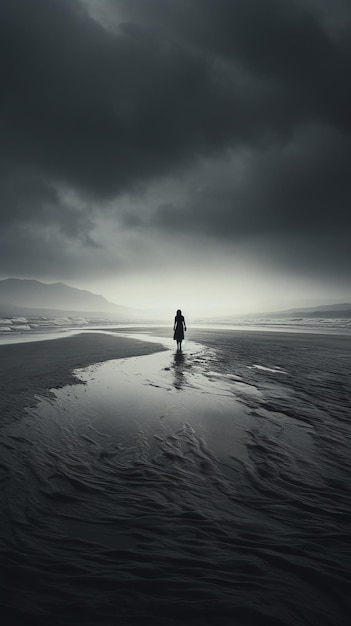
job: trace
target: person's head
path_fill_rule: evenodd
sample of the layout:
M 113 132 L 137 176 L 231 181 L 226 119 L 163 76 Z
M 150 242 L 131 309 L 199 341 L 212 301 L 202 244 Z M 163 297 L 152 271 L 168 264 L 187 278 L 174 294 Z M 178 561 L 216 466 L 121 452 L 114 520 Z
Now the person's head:
M 181 315 L 181 311 L 179 308 L 176 313 L 177 316 L 180 316 Z

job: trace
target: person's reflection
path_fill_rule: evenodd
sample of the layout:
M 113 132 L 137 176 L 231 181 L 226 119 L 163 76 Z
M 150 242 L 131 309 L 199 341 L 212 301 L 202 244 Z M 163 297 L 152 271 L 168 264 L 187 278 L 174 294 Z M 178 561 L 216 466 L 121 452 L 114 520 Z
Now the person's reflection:
M 174 356 L 174 363 L 173 367 L 174 371 L 174 382 L 173 384 L 176 389 L 182 389 L 183 385 L 185 384 L 186 380 L 184 373 L 185 365 L 185 357 L 182 351 L 177 350 Z

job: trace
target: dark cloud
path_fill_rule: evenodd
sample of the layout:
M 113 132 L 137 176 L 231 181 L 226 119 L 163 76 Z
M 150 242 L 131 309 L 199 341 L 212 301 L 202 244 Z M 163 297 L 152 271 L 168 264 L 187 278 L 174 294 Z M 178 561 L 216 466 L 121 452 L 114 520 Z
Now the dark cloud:
M 226 1 L 182 2 L 139 2 L 135 5 L 144 11 L 133 16 L 135 20 L 143 19 L 147 13 L 159 15 L 157 28 L 146 28 L 142 24 L 122 24 L 118 32 L 112 33 L 104 29 L 73 1 L 41 0 L 31 3 L 20 0 L 3 0 L 1 11 L 2 117 L 6 133 L 3 149 L 19 158 L 36 165 L 48 175 L 99 194 L 112 194 L 139 178 L 161 174 L 191 158 L 238 142 L 248 142 L 295 126 L 298 122 L 314 115 L 320 118 L 329 109 L 338 122 L 349 121 L 350 96 L 348 82 L 340 79 L 350 67 L 350 59 L 327 36 L 317 18 L 298 7 L 295 3 Z M 225 69 L 216 60 L 218 55 L 224 56 L 232 66 Z M 173 28 L 173 39 L 165 39 L 162 27 Z
M 109 33 L 82 11 L 78 11 L 75 2 L 39 0 L 30 5 L 21 0 L 3 2 L 0 34 L 3 84 L 1 113 L 6 133 L 3 149 L 21 161 L 29 162 L 54 179 L 63 181 L 99 196 L 112 195 L 137 180 L 161 173 L 204 150 L 220 145 L 227 141 L 227 128 L 221 116 L 230 117 L 231 99 L 215 87 L 208 62 L 198 55 L 190 54 L 174 42 L 165 45 L 154 37 L 144 35 L 142 30 L 125 25 L 115 34 Z
M 12 276 L 27 277 L 36 277 L 47 281 L 56 280 L 64 280 L 68 282 L 87 276 L 93 280 L 104 274 L 115 274 L 125 270 L 123 262 L 120 258 L 118 250 L 106 250 L 91 235 L 89 229 L 85 229 L 85 223 L 78 231 L 64 230 L 61 225 L 57 226 L 57 219 L 52 219 L 51 223 L 32 222 L 29 218 L 20 222 L 2 226 L 0 230 L 0 264 L 1 272 L 0 277 Z
M 156 26 L 158 31 L 166 32 L 192 48 L 197 48 L 207 57 L 221 57 L 233 66 L 238 67 L 254 77 L 277 82 L 276 88 L 295 100 L 295 116 L 291 118 L 287 100 L 276 122 L 278 127 L 280 117 L 285 118 L 286 122 L 294 125 L 302 119 L 320 118 L 350 127 L 349 108 L 351 96 L 351 88 L 345 78 L 350 69 L 351 58 L 350 33 L 350 7 L 342 4 L 345 29 L 344 37 L 332 38 L 323 19 L 323 13 L 317 10 L 318 5 L 305 1 L 291 0 L 285 3 L 278 0 L 216 0 L 204 0 L 200 2 L 149 0 L 141 3 L 136 0 L 124 0 L 125 11 L 138 19 L 142 7 L 142 19 Z M 333 10 L 328 6 L 328 17 L 333 16 Z M 336 2 L 334 9 L 340 12 L 340 3 Z M 275 110 L 275 103 L 272 97 L 271 105 Z
M 350 186 L 349 173 L 351 158 L 351 144 L 345 136 L 328 128 L 316 127 L 291 140 L 289 144 L 270 146 L 265 150 L 247 151 L 234 160 L 224 161 L 220 166 L 204 168 L 204 181 L 200 190 L 196 183 L 185 204 L 175 206 L 171 204 L 159 206 L 153 217 L 154 224 L 164 228 L 179 231 L 186 222 L 187 229 L 237 240 L 257 234 L 283 236 L 287 231 L 291 234 L 305 232 L 311 236 L 351 227 L 351 215 L 348 209 L 350 200 Z
M 14 170 L 4 167 L 0 177 L 0 195 L 2 209 L 0 213 L 0 225 L 1 229 L 34 228 L 37 232 L 48 227 L 57 229 L 60 233 L 71 238 L 77 238 L 93 245 L 92 233 L 93 223 L 90 216 L 92 212 L 86 203 L 83 208 L 80 202 L 70 194 L 65 196 L 52 183 L 47 181 L 42 175 L 35 172 L 30 167 Z
M 97 245 L 94 233 L 100 210 L 119 213 L 118 195 L 146 188 L 164 177 L 179 177 L 179 186 L 204 162 L 215 164 L 206 170 L 195 191 L 189 186 L 181 203 L 172 197 L 162 199 L 151 223 L 142 208 L 123 214 L 124 226 L 144 231 L 149 238 L 153 229 L 163 233 L 185 231 L 235 243 L 254 239 L 295 242 L 307 264 L 308 248 L 321 258 L 330 238 L 327 256 L 336 272 L 338 236 L 342 242 L 339 267 L 344 268 L 349 259 L 343 235 L 350 226 L 349 208 L 351 197 L 349 165 L 351 153 L 350 125 L 351 95 L 351 6 L 341 0 L 332 4 L 307 0 L 106 0 L 104 5 L 81 0 L 2 0 L 0 7 L 0 189 L 1 223 L 8 239 L 1 255 L 13 258 L 21 248 L 24 268 L 36 253 L 36 242 L 54 231 L 57 253 L 69 238 L 90 249 Z M 24 245 L 24 231 L 30 223 L 32 228 Z M 285 258 L 292 259 L 288 244 Z
M 227 245 L 232 242 L 233 248 L 244 245 L 252 254 L 307 273 L 338 276 L 344 281 L 349 281 L 351 262 L 349 235 L 351 229 L 350 196 L 350 180 L 351 144 L 347 137 L 329 128 L 317 127 L 303 132 L 288 144 L 243 153 L 240 158 L 205 168 L 200 188 L 196 178 L 185 203 L 159 205 L 152 219 L 152 225 L 177 237 L 184 230 L 198 236 L 204 235 L 218 240 Z

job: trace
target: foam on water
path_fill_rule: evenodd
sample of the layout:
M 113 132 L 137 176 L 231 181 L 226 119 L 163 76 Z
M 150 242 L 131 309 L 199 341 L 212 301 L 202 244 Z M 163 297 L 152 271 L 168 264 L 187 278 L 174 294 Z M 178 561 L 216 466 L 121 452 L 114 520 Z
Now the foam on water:
M 131 327 L 140 325 L 123 323 L 119 320 L 114 321 L 110 318 L 102 317 L 98 318 L 96 313 L 92 318 L 87 312 L 86 316 L 73 315 L 69 316 L 42 316 L 38 315 L 18 316 L 9 316 L 5 318 L 0 318 L 0 343 L 18 342 L 30 340 L 40 340 L 52 338 L 54 333 L 61 333 L 69 331 L 107 327 Z M 342 334 L 351 335 L 351 320 L 346 318 L 328 318 L 304 317 L 302 318 L 249 318 L 215 325 L 208 322 L 204 324 L 192 324 L 193 328 L 205 328 L 232 330 L 270 330 L 275 332 L 316 333 Z M 144 324 L 145 327 L 154 325 L 152 324 Z

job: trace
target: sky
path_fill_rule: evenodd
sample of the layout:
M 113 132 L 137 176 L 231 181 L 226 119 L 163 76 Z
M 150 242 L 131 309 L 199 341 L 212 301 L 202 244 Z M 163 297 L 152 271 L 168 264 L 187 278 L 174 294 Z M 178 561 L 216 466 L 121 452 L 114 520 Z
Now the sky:
M 0 0 L 0 277 L 34 278 L 48 283 L 60 281 L 98 293 L 118 304 L 144 308 L 181 309 L 191 315 L 247 313 L 326 303 L 351 301 L 351 80 L 351 3 L 346 0 Z

